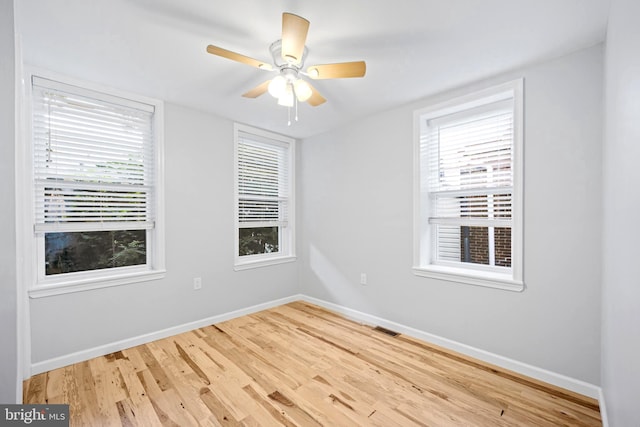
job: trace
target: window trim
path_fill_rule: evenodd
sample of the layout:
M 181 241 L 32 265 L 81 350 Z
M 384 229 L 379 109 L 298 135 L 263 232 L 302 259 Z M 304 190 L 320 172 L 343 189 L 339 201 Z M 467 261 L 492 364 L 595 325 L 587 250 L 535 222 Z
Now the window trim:
M 20 235 L 25 242 L 24 253 L 19 255 L 23 265 L 24 276 L 28 284 L 27 291 L 30 298 L 38 298 L 160 279 L 165 277 L 165 226 L 164 203 L 164 103 L 160 100 L 150 98 L 70 77 L 46 70 L 33 67 L 25 69 L 21 86 L 21 101 L 20 125 L 22 149 L 17 152 L 16 160 L 18 165 L 17 184 L 18 194 L 23 194 L 17 206 L 18 215 L 27 219 L 19 231 Z M 139 266 L 119 267 L 91 271 L 67 273 L 48 277 L 41 274 L 44 270 L 39 264 L 43 256 L 39 252 L 44 246 L 44 234 L 35 232 L 34 227 L 35 207 L 33 190 L 34 186 L 32 127 L 32 77 L 41 78 L 87 90 L 101 93 L 107 98 L 115 97 L 130 102 L 143 103 L 154 107 L 153 126 L 154 133 L 155 205 L 154 231 L 150 235 L 147 245 L 147 264 Z
M 239 271 L 291 262 L 296 261 L 295 210 L 295 139 L 257 128 L 234 122 L 234 201 L 233 205 L 234 225 L 234 270 Z M 288 147 L 289 174 L 289 197 L 287 223 L 287 234 L 283 237 L 280 232 L 280 247 L 285 249 L 276 253 L 269 253 L 239 256 L 239 234 L 240 224 L 238 212 L 239 206 L 238 167 L 238 145 L 240 132 L 254 135 L 261 139 L 271 140 L 276 144 L 284 144 Z
M 413 273 L 418 276 L 466 284 L 519 292 L 524 291 L 523 244 L 524 237 L 523 220 L 523 175 L 524 129 L 523 125 L 524 113 L 524 78 L 514 80 L 445 101 L 436 103 L 414 111 L 414 195 L 413 230 L 414 240 Z M 490 102 L 502 100 L 507 92 L 513 97 L 513 185 L 512 214 L 513 218 L 512 233 L 512 265 L 510 273 L 501 273 L 497 271 L 485 271 L 481 268 L 468 268 L 435 264 L 430 261 L 432 250 L 430 226 L 424 223 L 428 202 L 422 190 L 421 151 L 421 120 L 430 117 L 441 117 L 484 105 Z

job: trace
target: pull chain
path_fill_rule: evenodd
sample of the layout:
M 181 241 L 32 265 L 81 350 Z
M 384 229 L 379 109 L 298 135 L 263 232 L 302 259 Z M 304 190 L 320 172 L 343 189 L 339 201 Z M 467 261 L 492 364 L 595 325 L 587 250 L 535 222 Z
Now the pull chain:
M 298 119 L 298 101 L 296 92 L 293 83 L 289 83 L 291 90 L 293 96 L 295 113 L 294 119 L 297 123 Z M 291 106 L 288 106 L 288 120 L 287 125 L 291 127 Z

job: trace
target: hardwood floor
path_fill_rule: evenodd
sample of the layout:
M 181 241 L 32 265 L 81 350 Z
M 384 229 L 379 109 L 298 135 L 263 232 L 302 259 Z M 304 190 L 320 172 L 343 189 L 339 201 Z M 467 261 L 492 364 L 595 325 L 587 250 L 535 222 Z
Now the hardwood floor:
M 304 302 L 295 302 L 37 375 L 24 382 L 24 403 L 70 403 L 71 425 L 78 426 L 319 426 L 601 426 L 597 401 L 475 360 L 403 335 L 391 336 L 383 331 L 351 321 L 324 309 Z

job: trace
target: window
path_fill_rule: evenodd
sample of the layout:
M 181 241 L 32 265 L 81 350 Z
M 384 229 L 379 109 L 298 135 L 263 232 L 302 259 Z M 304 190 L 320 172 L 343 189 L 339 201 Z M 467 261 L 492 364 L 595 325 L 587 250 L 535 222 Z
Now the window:
M 37 273 L 32 297 L 159 278 L 163 273 L 161 164 L 161 124 L 162 106 L 159 102 L 97 91 L 66 82 L 31 75 L 31 180 L 33 184 L 33 221 L 34 247 Z
M 414 271 L 417 275 L 519 291 L 523 289 L 522 262 L 522 79 L 483 91 L 417 111 L 414 117 L 416 135 L 415 140 L 416 176 L 415 191 L 415 236 Z
M 294 168 L 294 140 L 289 138 L 241 125 L 235 125 L 235 178 L 236 212 L 235 260 L 236 270 L 290 261 L 295 260 L 294 239 L 294 188 L 293 184 Z

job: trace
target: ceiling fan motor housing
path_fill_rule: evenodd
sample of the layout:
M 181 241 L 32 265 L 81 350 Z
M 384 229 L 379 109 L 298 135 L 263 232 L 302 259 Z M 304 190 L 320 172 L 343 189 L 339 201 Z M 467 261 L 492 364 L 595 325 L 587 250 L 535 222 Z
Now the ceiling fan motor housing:
M 302 69 L 308 53 L 308 48 L 305 46 L 303 51 L 302 58 L 296 61 L 295 58 L 291 57 L 284 58 L 282 54 L 282 40 L 280 39 L 272 43 L 269 49 L 271 53 L 273 60 L 274 65 L 280 69 L 287 68 L 292 68 L 298 71 Z

